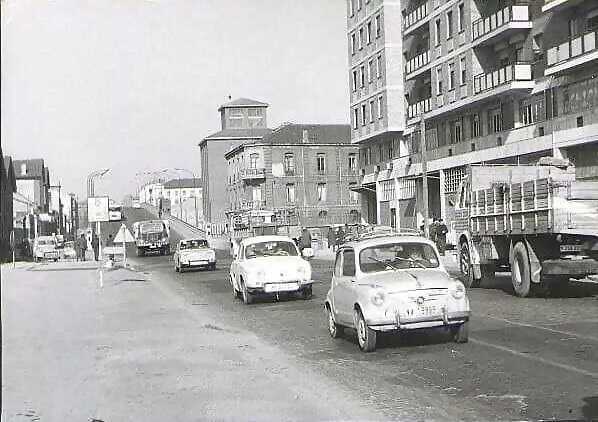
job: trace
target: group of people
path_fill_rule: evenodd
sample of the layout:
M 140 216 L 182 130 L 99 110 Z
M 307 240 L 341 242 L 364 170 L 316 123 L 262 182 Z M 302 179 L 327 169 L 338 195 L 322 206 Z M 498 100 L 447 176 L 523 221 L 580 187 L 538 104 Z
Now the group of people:
M 342 226 L 337 229 L 333 227 L 329 228 L 327 237 L 328 241 L 328 248 L 331 248 L 334 252 L 341 245 L 345 242 L 345 238 L 348 232 L 347 224 L 344 230 Z
M 435 242 L 436 245 L 441 256 L 444 256 L 446 248 L 446 236 L 448 232 L 448 229 L 442 218 L 434 218 L 432 222 L 429 227 L 429 239 Z M 423 232 L 423 224 L 421 228 Z
M 83 233 L 80 237 L 75 243 L 76 252 L 78 261 L 86 261 L 86 252 L 88 248 L 87 236 Z M 93 251 L 95 261 L 99 261 L 99 254 L 100 240 L 97 234 L 93 233 L 91 241 L 91 247 Z M 109 235 L 107 246 L 109 246 L 112 242 L 112 235 Z

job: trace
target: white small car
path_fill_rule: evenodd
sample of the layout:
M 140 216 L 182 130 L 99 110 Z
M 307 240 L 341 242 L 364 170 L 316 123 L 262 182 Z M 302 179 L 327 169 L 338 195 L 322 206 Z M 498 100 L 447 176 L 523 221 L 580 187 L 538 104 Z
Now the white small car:
M 383 331 L 401 332 L 420 328 L 445 327 L 451 331 L 456 342 L 467 342 L 470 313 L 470 307 L 464 284 L 450 277 L 443 267 L 434 243 L 423 237 L 411 235 L 382 235 L 353 241 L 341 246 L 337 253 L 331 285 L 325 301 L 329 333 L 334 338 L 341 337 L 344 328 L 356 329 L 360 349 L 365 352 L 375 351 L 377 333 Z
M 175 270 L 177 272 L 182 272 L 187 269 L 200 268 L 206 268 L 212 271 L 216 269 L 216 265 L 217 263 L 215 251 L 210 247 L 206 239 L 195 238 L 197 239 L 184 239 L 179 241 L 173 257 Z
M 230 268 L 230 283 L 234 297 L 242 296 L 244 303 L 251 304 L 256 295 L 278 295 L 282 293 L 300 293 L 304 299 L 309 299 L 312 295 L 312 272 L 310 263 L 303 258 L 293 240 L 288 236 L 259 236 L 243 239 L 239 244 Z M 304 257 L 309 258 L 313 255 L 313 251 L 305 249 Z
M 33 255 L 34 261 L 47 260 L 51 260 L 58 261 L 59 257 L 59 251 L 57 248 L 57 242 L 55 236 L 40 236 L 35 238 L 33 248 Z

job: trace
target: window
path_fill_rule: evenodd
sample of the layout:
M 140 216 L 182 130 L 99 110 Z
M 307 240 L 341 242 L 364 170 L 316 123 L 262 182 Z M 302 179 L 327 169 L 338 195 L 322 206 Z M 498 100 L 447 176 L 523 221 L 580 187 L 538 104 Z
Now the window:
M 351 33 L 351 52 L 353 56 L 356 52 L 356 36 L 354 32 L 352 35 Z
M 362 26 L 359 30 L 359 50 L 361 50 L 363 49 L 364 41 L 364 29 Z
M 446 25 L 447 23 L 447 39 L 448 39 L 452 38 L 453 34 L 453 13 L 452 11 L 448 11 L 447 14 Z
M 496 109 L 489 112 L 490 118 L 489 124 L 490 126 L 490 130 L 493 134 L 494 133 L 502 131 L 502 115 L 500 109 Z
M 261 188 L 256 186 L 252 188 L 252 197 L 253 201 L 261 201 Z
M 357 0 L 357 9 L 360 10 L 362 9 L 362 0 Z
M 359 112 L 358 108 L 355 108 L 353 111 L 353 129 L 357 129 L 358 127 L 359 116 Z
M 463 32 L 464 30 L 464 3 L 460 3 L 458 7 L 458 30 L 459 32 Z
M 449 63 L 449 91 L 454 89 L 455 75 L 454 63 Z
M 376 74 L 377 78 L 381 78 L 382 72 L 382 56 L 380 55 L 378 56 L 377 57 L 377 61 Z
M 363 88 L 365 85 L 365 68 L 362 64 L 362 66 L 360 66 L 360 86 Z
M 354 171 L 356 168 L 356 154 L 354 153 L 349 153 L 348 158 L 348 168 L 350 171 Z
M 362 122 L 362 126 L 365 126 L 366 124 L 367 118 L 366 113 L 367 115 L 366 109 L 366 105 L 364 104 L 361 105 Z
M 369 103 L 369 114 L 370 120 L 369 118 L 370 123 L 373 123 L 374 121 L 375 110 L 374 109 L 374 100 L 371 100 Z
M 383 149 L 383 145 L 381 144 L 379 144 L 378 147 L 378 162 L 380 162 L 384 161 Z
M 349 185 L 349 200 L 352 202 L 358 202 L 359 198 L 359 193 L 354 190 L 357 186 L 357 183 L 355 182 L 350 182 Z
M 383 113 L 382 115 L 383 109 L 383 96 L 379 96 L 378 99 L 377 109 L 378 113 L 378 118 L 381 119 L 383 118 Z
M 295 201 L 295 185 L 291 183 L 290 184 L 286 184 L 286 201 L 290 203 L 294 203 Z
M 352 87 L 353 91 L 356 91 L 357 87 L 357 83 L 358 79 L 357 70 L 353 70 L 352 73 Z
M 356 0 L 348 0 L 349 14 L 350 17 L 354 16 L 354 1 Z
M 26 175 L 27 173 L 27 165 L 26 163 L 22 163 L 21 166 L 21 175 Z
M 284 170 L 285 174 L 289 175 L 293 175 L 295 170 L 294 158 L 294 154 L 292 153 L 285 153 L 284 155 L 283 162 Z
M 462 141 L 462 124 L 460 120 L 453 122 L 453 135 L 454 143 L 458 143 Z
M 521 121 L 524 125 L 528 125 L 534 123 L 535 120 L 533 114 L 532 109 L 532 105 L 530 104 L 526 104 L 521 107 L 520 112 Z
M 441 95 L 442 93 L 442 68 L 440 67 L 439 66 L 436 70 L 437 82 L 436 86 L 437 90 L 437 95 Z
M 375 18 L 376 36 L 376 38 L 379 38 L 381 35 L 381 16 L 379 15 L 378 14 Z
M 372 40 L 372 23 L 370 20 L 367 24 L 367 43 L 370 44 Z
M 367 147 L 366 150 L 366 164 L 369 165 L 372 163 L 372 158 L 371 147 Z
M 394 154 L 394 142 L 392 139 L 387 145 L 388 158 L 391 160 Z
M 440 45 L 440 23 L 441 25 L 440 19 L 436 19 L 435 24 L 435 45 L 438 46 Z
M 373 81 L 374 69 L 374 62 L 373 60 L 369 60 L 368 65 L 368 81 L 371 82 Z
M 318 183 L 317 186 L 317 198 L 318 202 L 325 202 L 326 200 L 326 183 Z
M 258 160 L 259 156 L 259 154 L 255 153 L 251 153 L 249 159 L 250 157 L 250 163 L 249 168 L 254 169 L 258 168 L 257 167 Z
M 352 249 L 348 249 L 343 251 L 342 272 L 342 276 L 346 277 L 350 277 L 355 276 L 356 269 L 355 268 L 355 253 Z
M 326 169 L 326 158 L 324 153 L 318 153 L 316 156 L 317 172 L 321 174 L 325 173 Z
M 260 108 L 249 108 L 248 111 L 248 117 L 251 118 L 261 118 L 263 114 L 263 110 Z
M 396 195 L 395 184 L 395 179 L 379 181 L 380 191 L 380 201 L 391 201 L 395 199 Z
M 460 60 L 460 85 L 464 85 L 466 84 L 467 76 L 466 63 L 466 59 L 465 57 L 461 57 Z
M 479 137 L 481 133 L 480 132 L 480 119 L 479 114 L 473 114 L 471 117 L 471 129 L 472 137 Z

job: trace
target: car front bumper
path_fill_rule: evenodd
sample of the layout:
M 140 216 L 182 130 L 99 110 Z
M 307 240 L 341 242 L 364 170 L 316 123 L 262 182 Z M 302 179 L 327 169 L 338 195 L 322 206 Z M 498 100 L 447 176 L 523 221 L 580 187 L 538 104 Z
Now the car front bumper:
M 205 268 L 216 265 L 216 261 L 199 261 L 195 262 L 191 261 L 189 262 L 181 262 L 180 266 L 183 268 Z
M 397 315 L 396 319 L 378 320 L 373 320 L 367 321 L 369 327 L 374 330 L 381 331 L 408 330 L 413 329 L 428 328 L 444 326 L 457 325 L 468 321 L 470 317 L 471 311 L 444 311 L 441 315 L 433 316 L 426 316 L 406 318 Z
M 295 292 L 302 290 L 305 288 L 309 287 L 313 284 L 313 280 L 301 280 L 299 281 L 285 281 L 264 283 L 263 285 L 259 286 L 256 285 L 252 286 L 247 286 L 248 291 L 253 294 L 273 294 Z

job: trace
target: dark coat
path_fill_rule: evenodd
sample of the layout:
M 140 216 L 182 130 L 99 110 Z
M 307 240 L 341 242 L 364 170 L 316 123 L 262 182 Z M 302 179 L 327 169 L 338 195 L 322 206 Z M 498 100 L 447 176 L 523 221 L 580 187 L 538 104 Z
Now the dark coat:
M 312 246 L 312 241 L 310 232 L 306 229 L 301 233 L 300 246 L 303 248 L 311 248 Z

